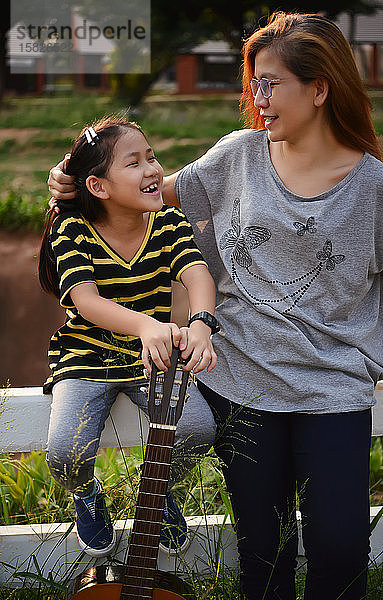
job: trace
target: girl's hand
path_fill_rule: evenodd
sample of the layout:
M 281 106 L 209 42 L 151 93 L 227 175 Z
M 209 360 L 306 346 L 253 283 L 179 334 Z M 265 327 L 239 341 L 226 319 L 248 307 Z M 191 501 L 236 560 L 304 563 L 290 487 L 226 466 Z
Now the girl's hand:
M 65 174 L 65 170 L 71 154 L 66 154 L 64 159 L 51 169 L 50 172 L 47 183 L 48 183 L 50 193 L 53 197 L 50 202 L 51 209 L 54 205 L 54 201 L 59 199 L 62 200 L 68 200 L 76 197 L 76 190 L 73 181 L 74 181 L 74 177 Z
M 143 363 L 148 372 L 151 373 L 151 367 L 149 355 L 158 369 L 166 372 L 171 365 L 170 359 L 171 357 L 173 346 L 178 346 L 181 340 L 182 336 L 180 329 L 175 323 L 162 323 L 152 318 L 145 322 L 141 328 L 140 337 L 143 345 L 142 358 Z
M 183 369 L 196 373 L 200 372 L 207 368 L 208 373 L 215 367 L 217 360 L 217 356 L 214 350 L 211 340 L 211 329 L 202 321 L 198 320 L 193 322 L 190 326 L 181 328 L 182 339 L 179 346 L 182 351 L 181 358 L 186 360 L 190 357 Z

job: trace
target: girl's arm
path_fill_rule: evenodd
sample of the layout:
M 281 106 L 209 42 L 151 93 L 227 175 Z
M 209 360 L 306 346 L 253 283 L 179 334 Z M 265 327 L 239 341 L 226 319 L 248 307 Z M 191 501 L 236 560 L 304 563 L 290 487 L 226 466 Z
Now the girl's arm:
M 211 340 L 211 329 L 203 321 L 197 320 L 192 323 L 188 329 L 188 338 L 186 348 L 184 348 L 184 342 L 181 342 L 182 358 L 187 359 L 191 354 L 191 357 L 187 364 L 188 370 L 193 368 L 194 372 L 197 373 L 205 369 L 209 372 L 215 367 L 217 360 L 217 356 L 213 348 Z M 216 290 L 214 282 L 207 268 L 203 265 L 193 265 L 185 270 L 181 276 L 182 283 L 186 288 L 188 293 L 191 316 L 198 312 L 206 311 L 214 315 L 216 300 Z
M 140 337 L 143 345 L 142 357 L 145 368 L 150 372 L 149 354 L 158 368 L 165 371 L 170 367 L 170 358 L 172 351 L 172 344 L 178 346 L 180 342 L 186 340 L 186 335 L 182 333 L 175 323 L 162 323 L 145 314 L 128 309 L 100 296 L 96 284 L 89 282 L 79 284 L 72 288 L 70 292 L 72 300 L 79 312 L 85 319 L 98 326 L 117 333 Z

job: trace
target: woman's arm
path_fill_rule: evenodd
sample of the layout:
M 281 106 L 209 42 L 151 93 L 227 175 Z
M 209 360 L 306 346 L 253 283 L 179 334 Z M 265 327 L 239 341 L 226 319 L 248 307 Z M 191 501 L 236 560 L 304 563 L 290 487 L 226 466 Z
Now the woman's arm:
M 165 177 L 163 181 L 163 185 L 162 196 L 165 204 L 169 205 L 174 206 L 180 207 L 180 203 L 175 190 L 175 185 L 176 179 L 179 173 L 179 171 Z
M 166 371 L 170 364 L 170 358 L 172 351 L 172 344 L 178 346 L 181 341 L 186 340 L 186 335 L 182 333 L 175 323 L 162 323 L 145 314 L 128 309 L 110 300 L 104 298 L 99 295 L 96 284 L 88 282 L 76 285 L 70 292 L 72 300 L 81 315 L 87 320 L 102 328 L 122 334 L 141 337 L 143 348 L 142 357 L 145 368 L 150 372 L 150 365 L 149 354 L 158 368 Z
M 185 270 L 181 276 L 182 283 L 186 288 L 188 293 L 191 315 L 202 311 L 206 311 L 214 315 L 216 300 L 216 290 L 214 282 L 207 268 L 203 265 L 193 265 Z M 197 373 L 205 369 L 209 372 L 215 367 L 217 361 L 217 357 L 211 341 L 211 331 L 210 327 L 200 320 L 196 320 L 188 327 L 188 342 L 185 350 L 182 343 L 180 346 L 183 350 L 181 358 L 186 359 L 191 355 L 191 357 L 187 364 L 188 369 L 193 368 L 194 372 Z

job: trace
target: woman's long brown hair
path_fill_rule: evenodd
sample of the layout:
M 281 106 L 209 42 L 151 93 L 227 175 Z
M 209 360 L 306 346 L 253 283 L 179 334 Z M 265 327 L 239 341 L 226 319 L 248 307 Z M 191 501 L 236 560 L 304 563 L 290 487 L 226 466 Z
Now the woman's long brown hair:
M 72 200 L 62 200 L 57 202 L 60 212 L 60 217 L 64 213 L 79 213 L 89 222 L 95 221 L 104 215 L 105 211 L 100 199 L 90 193 L 86 186 L 86 180 L 89 175 L 94 175 L 98 177 L 106 177 L 113 160 L 114 147 L 120 136 L 125 133 L 127 129 L 137 130 L 143 133 L 141 129 L 137 124 L 116 116 L 107 116 L 92 124 L 92 126 L 98 137 L 93 146 L 88 142 L 84 132 L 88 127 L 84 127 L 74 143 L 71 152 L 71 156 L 67 164 L 66 173 L 73 176 L 77 194 L 76 198 Z M 49 242 L 49 237 L 52 225 L 57 216 L 56 212 L 52 208 L 48 213 L 45 228 L 43 233 L 39 257 L 39 279 L 42 289 L 59 297 L 59 284 L 55 257 Z
M 337 26 L 326 18 L 316 14 L 307 14 L 276 12 L 270 18 L 266 26 L 257 30 L 245 41 L 243 49 L 243 91 L 241 99 L 241 107 L 247 127 L 264 128 L 264 122 L 255 106 L 250 87 L 250 81 L 254 75 L 256 54 L 263 48 L 271 48 L 290 71 L 305 84 L 319 78 L 325 78 L 329 84 L 329 93 L 325 104 L 329 124 L 335 137 L 341 144 L 364 152 L 368 152 L 377 158 L 382 159 L 377 137 L 370 114 L 371 103 L 362 83 L 350 46 Z

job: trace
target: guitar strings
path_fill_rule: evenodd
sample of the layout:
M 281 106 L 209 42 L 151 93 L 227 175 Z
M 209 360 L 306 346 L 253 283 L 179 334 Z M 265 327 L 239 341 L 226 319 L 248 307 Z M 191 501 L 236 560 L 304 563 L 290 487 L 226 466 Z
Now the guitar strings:
M 162 463 L 165 468 L 164 478 L 169 482 L 170 470 L 170 465 L 174 443 L 175 430 L 166 429 L 155 429 L 155 436 L 152 429 L 151 442 L 146 448 L 144 466 L 149 457 L 153 463 Z M 162 495 L 167 493 L 168 482 L 165 490 L 159 477 L 162 465 L 157 471 L 155 476 L 150 482 L 150 489 L 153 496 L 152 505 L 160 505 L 161 508 L 152 507 L 143 502 L 142 493 L 141 500 L 145 508 L 149 525 L 155 521 L 155 511 L 161 510 L 161 521 L 163 521 L 163 511 L 165 504 L 165 497 Z M 139 567 L 138 585 L 141 595 L 144 588 L 148 589 L 148 582 L 151 581 L 151 589 L 154 589 L 155 582 L 153 573 L 156 569 L 158 557 L 158 544 L 155 559 L 155 567 L 151 566 L 149 563 L 154 561 L 154 557 L 144 556 L 140 556 L 140 560 L 143 564 L 141 570 Z M 171 425 L 176 425 L 177 401 L 174 407 L 173 393 L 174 383 L 173 381 L 170 398 L 165 417 L 165 423 Z M 156 402 L 155 407 L 156 416 L 160 422 L 161 407 L 160 402 Z M 162 498 L 156 503 L 155 497 L 158 496 Z M 177 379 L 178 374 L 176 369 L 174 379 Z M 163 377 L 160 383 L 163 392 Z M 152 571 L 152 575 L 148 577 L 148 571 Z M 160 399 L 163 399 L 163 394 L 159 393 Z M 153 445 L 152 438 L 156 437 L 155 442 Z M 122 593 L 121 598 L 126 595 Z

